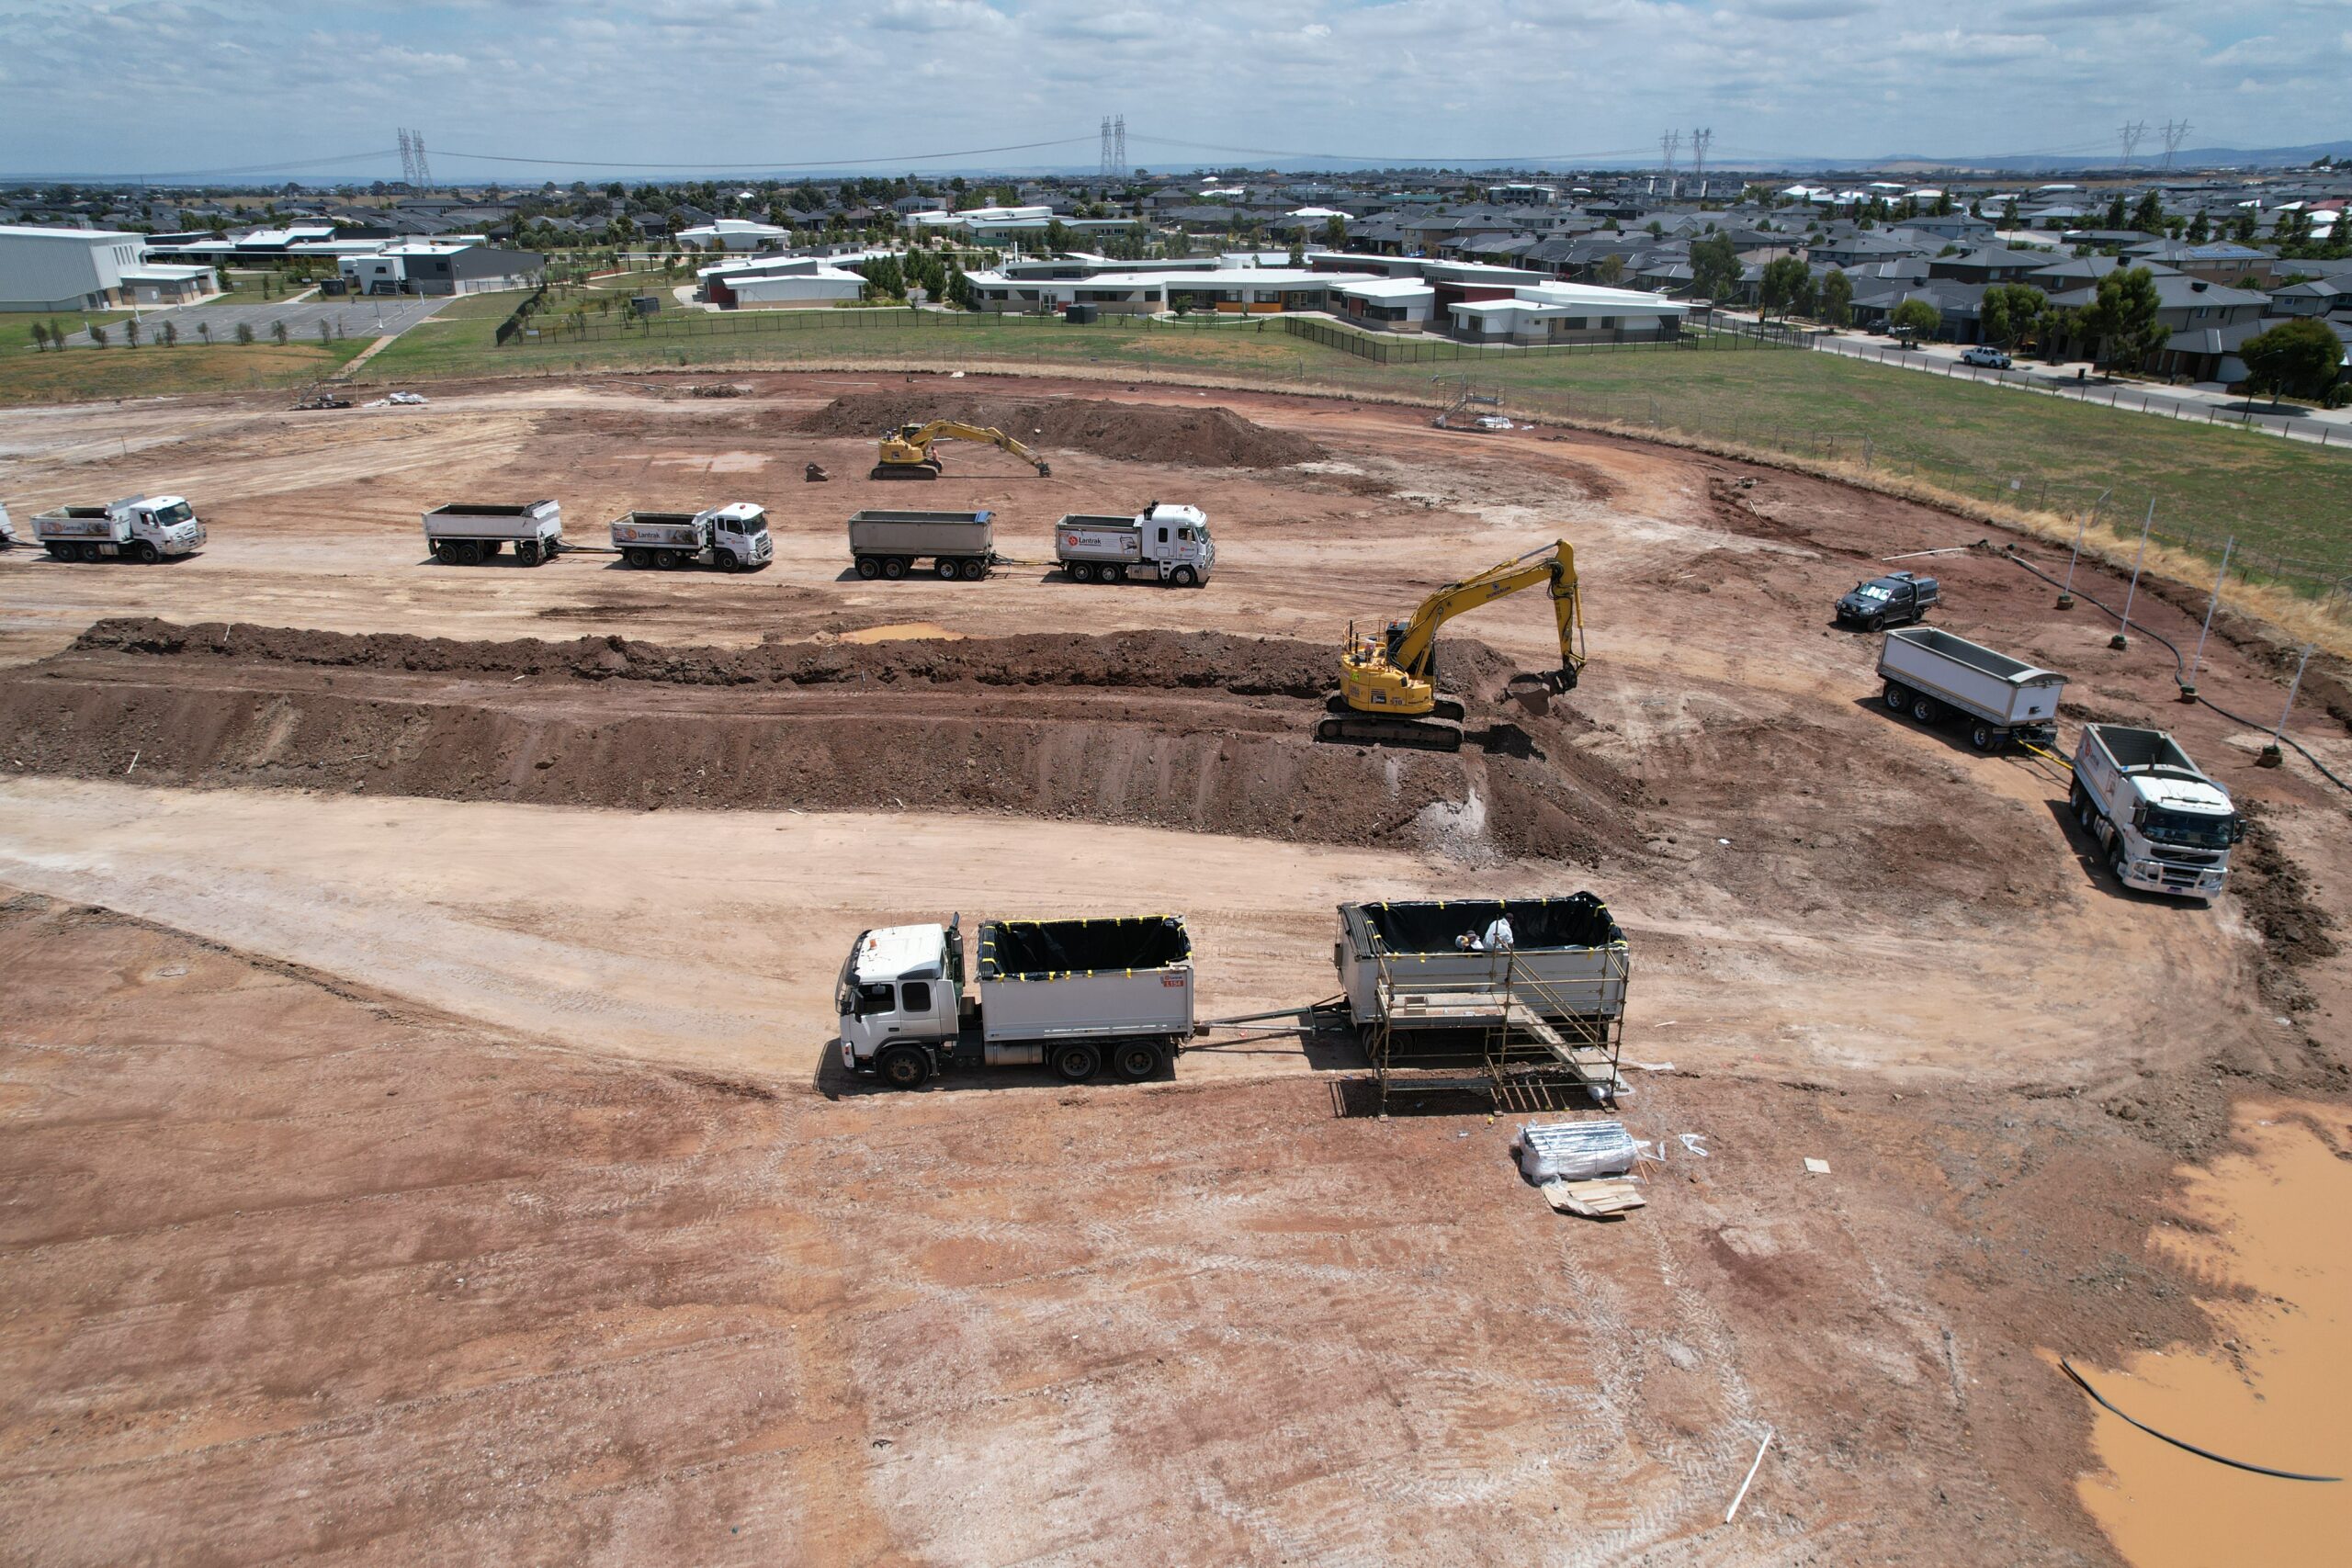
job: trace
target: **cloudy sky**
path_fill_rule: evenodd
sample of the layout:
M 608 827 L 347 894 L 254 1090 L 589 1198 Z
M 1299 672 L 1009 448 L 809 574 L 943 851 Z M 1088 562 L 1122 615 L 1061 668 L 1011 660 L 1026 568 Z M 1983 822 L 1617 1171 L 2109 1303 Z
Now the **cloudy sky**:
M 171 175 L 300 170 L 361 179 L 396 175 L 395 127 L 422 130 L 438 178 L 525 181 L 639 164 L 744 169 L 876 160 L 876 170 L 1092 166 L 1102 116 L 1125 115 L 1130 163 L 1150 168 L 1311 154 L 1417 162 L 1563 155 L 1623 165 L 1655 160 L 1663 130 L 1711 126 L 1716 163 L 1787 156 L 2113 154 L 2123 121 L 2189 120 L 2189 146 L 2290 146 L 2351 136 L 2352 0 L 1972 0 L 1937 5 L 1871 0 L 353 0 L 305 5 L 278 0 L 0 0 L 0 173 Z

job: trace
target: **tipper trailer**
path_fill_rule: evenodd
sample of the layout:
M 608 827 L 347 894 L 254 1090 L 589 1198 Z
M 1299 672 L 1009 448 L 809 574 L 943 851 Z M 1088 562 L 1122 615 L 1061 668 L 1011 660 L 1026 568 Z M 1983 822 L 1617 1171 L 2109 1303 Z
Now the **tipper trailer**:
M 563 547 L 560 502 L 550 499 L 524 503 L 452 502 L 423 513 L 424 532 L 435 558 L 444 565 L 477 565 L 511 547 L 518 563 L 532 567 L 555 557 Z
M 1046 1066 L 1066 1082 L 1085 1082 L 1107 1066 L 1116 1077 L 1136 1082 L 1159 1072 L 1194 1027 L 1193 949 L 1183 919 L 1173 915 L 1042 920 L 985 920 L 978 927 L 977 965 L 967 974 L 961 921 L 888 927 L 860 932 L 838 978 L 837 996 L 842 1064 L 853 1073 L 876 1075 L 895 1088 L 913 1089 L 950 1066 Z
M 1938 628 L 1918 626 L 1887 632 L 1878 666 L 1885 705 L 1896 713 L 1907 712 L 1921 724 L 1937 725 L 1956 715 L 1971 719 L 1970 739 L 1978 750 L 1990 750 L 2011 739 L 2046 747 L 2055 740 L 2055 718 L 2066 679 Z
M 108 558 L 128 558 L 145 563 L 188 554 L 205 545 L 209 533 L 186 499 L 176 495 L 150 496 L 137 495 L 101 505 L 68 505 L 38 514 L 32 520 L 34 537 L 55 559 L 94 562 Z
M 2220 895 L 2226 880 L 2232 847 L 2244 838 L 2244 823 L 2225 788 L 2202 773 L 2169 734 L 2159 730 L 2098 723 L 2084 726 L 2074 760 L 2070 802 L 2077 821 L 2098 842 L 2110 870 L 2123 886 L 2211 903 Z
M 858 576 L 865 579 L 902 579 L 926 559 L 941 580 L 979 581 L 996 562 L 992 511 L 946 512 L 870 509 L 856 512 L 848 522 L 848 539 Z
M 1163 583 L 1182 587 L 1205 583 L 1214 569 L 1216 551 L 1205 513 L 1197 507 L 1152 502 L 1134 517 L 1066 513 L 1055 531 L 1055 554 L 1067 577 L 1077 581 L 1120 582 L 1130 575 L 1146 576 Z
M 763 508 L 741 502 L 693 513 L 631 511 L 609 525 L 612 546 L 631 567 L 672 569 L 703 563 L 729 572 L 763 567 L 774 559 L 775 547 Z

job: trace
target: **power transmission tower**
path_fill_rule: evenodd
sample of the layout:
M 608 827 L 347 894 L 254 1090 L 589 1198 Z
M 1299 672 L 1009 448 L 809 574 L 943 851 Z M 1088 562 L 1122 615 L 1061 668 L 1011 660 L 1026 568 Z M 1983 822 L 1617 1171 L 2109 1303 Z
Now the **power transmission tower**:
M 2190 129 L 2189 123 L 2185 120 L 2175 121 L 2167 120 L 2162 130 L 2162 137 L 2165 152 L 2165 169 L 2168 174 L 2172 167 L 2175 153 Z
M 2122 148 L 2122 162 L 2127 168 L 2132 162 L 2137 147 L 2146 133 L 2148 124 L 2144 121 L 2131 121 L 2123 124 L 2120 129 L 2119 133 Z
M 1670 200 L 1674 194 L 1673 170 L 1680 141 L 1680 131 L 1670 130 L 1662 134 L 1660 138 L 1663 166 L 1667 181 L 1667 195 Z
M 1698 186 L 1698 198 L 1703 202 L 1706 194 L 1705 178 L 1705 166 L 1708 149 L 1712 140 L 1712 128 L 1693 129 L 1691 135 L 1694 176 Z
M 411 141 L 414 158 L 417 186 L 428 191 L 433 188 L 434 183 L 426 155 L 426 150 L 421 131 L 412 130 Z
M 1106 180 L 1114 174 L 1114 118 L 1106 115 L 1102 118 L 1100 133 L 1100 150 L 1098 172 L 1100 177 Z
M 416 178 L 414 155 L 410 132 L 404 128 L 397 130 L 397 136 L 402 182 L 413 188 L 417 183 Z
M 1123 113 L 1115 118 L 1114 130 L 1114 161 L 1111 171 L 1114 177 L 1125 179 L 1130 168 L 1126 145 L 1126 130 Z

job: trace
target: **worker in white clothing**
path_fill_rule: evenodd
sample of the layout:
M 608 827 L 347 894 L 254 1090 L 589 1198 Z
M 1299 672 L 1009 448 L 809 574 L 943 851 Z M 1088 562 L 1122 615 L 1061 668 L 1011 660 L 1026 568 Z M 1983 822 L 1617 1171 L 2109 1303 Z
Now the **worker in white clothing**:
M 1498 915 L 1486 929 L 1483 934 L 1466 933 L 1457 939 L 1457 944 L 1463 951 L 1481 951 L 1497 952 L 1510 949 L 1515 945 L 1515 934 L 1506 912 Z

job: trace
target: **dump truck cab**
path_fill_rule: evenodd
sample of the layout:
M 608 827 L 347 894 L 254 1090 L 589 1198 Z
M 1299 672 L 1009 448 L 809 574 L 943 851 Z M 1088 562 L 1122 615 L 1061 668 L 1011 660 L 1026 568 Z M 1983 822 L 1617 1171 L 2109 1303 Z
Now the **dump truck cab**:
M 962 983 L 961 940 L 947 927 L 933 923 L 880 928 L 860 932 L 836 987 L 842 1066 L 854 1072 L 883 1071 L 896 1082 L 902 1075 L 920 1084 L 933 1069 L 936 1048 L 957 1039 Z M 888 1071 L 904 1063 L 899 1074 Z
M 2079 824 L 2098 844 L 2110 872 L 2123 886 L 2211 903 L 2225 887 L 2233 847 L 2244 838 L 2245 824 L 2226 788 L 2201 772 L 2168 732 L 2095 722 L 2085 727 L 2074 761 L 2070 804 Z

